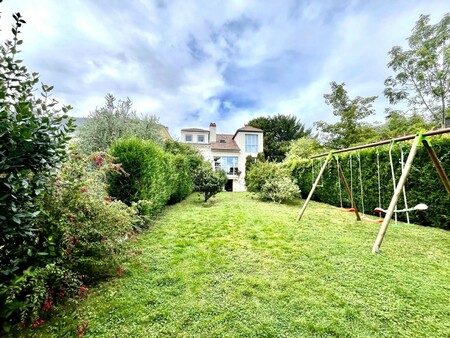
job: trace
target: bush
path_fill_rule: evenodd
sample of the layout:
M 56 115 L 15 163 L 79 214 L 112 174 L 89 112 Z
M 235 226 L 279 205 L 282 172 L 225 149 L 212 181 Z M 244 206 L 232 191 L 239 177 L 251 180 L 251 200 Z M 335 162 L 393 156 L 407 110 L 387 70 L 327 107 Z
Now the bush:
M 284 201 L 293 199 L 299 195 L 299 191 L 297 186 L 292 180 L 289 169 L 285 168 L 282 164 L 271 162 L 258 162 L 252 166 L 250 170 L 246 175 L 246 180 L 247 190 L 254 193 L 257 198 L 264 200 L 271 200 L 280 203 Z
M 105 175 L 110 171 L 120 171 L 120 166 L 113 164 L 111 158 L 104 154 L 96 154 L 90 157 L 74 155 L 62 167 L 53 183 L 47 187 L 47 192 L 40 204 L 40 213 L 35 222 L 36 231 L 33 240 L 33 245 L 27 248 L 18 248 L 18 257 L 23 259 L 28 268 L 14 274 L 11 280 L 1 284 L 0 298 L 2 302 L 1 315 L 4 327 L 20 320 L 25 325 L 33 324 L 38 325 L 48 317 L 53 306 L 67 297 L 78 297 L 88 289 L 83 285 L 115 274 L 118 266 L 118 259 L 125 236 L 131 232 L 133 224 L 137 221 L 136 211 L 119 201 L 114 201 L 106 194 Z
M 127 175 L 122 175 L 114 173 L 109 175 L 109 191 L 111 195 L 116 197 L 129 205 L 142 200 L 148 201 L 145 208 L 140 208 L 141 212 L 150 216 L 154 215 L 158 212 L 169 202 L 174 203 L 180 201 L 190 194 L 192 190 L 191 161 L 181 154 L 175 155 L 167 153 L 159 146 L 153 142 L 148 140 L 141 140 L 136 138 L 120 139 L 112 145 L 110 152 L 121 164 Z
M 294 183 L 290 177 L 286 176 L 280 176 L 272 179 L 266 182 L 262 187 L 260 194 L 262 199 L 271 200 L 274 202 L 280 203 L 284 201 L 292 200 L 299 197 L 299 190 L 298 186 Z
M 227 176 L 224 170 L 214 171 L 209 163 L 205 163 L 205 164 L 199 167 L 194 171 L 193 176 L 194 191 L 195 191 L 203 195 L 205 202 L 213 196 L 222 191 L 227 181 Z
M 448 211 L 450 207 L 450 197 L 443 186 L 431 161 L 425 149 L 420 146 L 406 184 L 406 193 L 409 206 L 413 206 L 419 203 L 426 203 L 429 207 L 428 211 L 409 213 L 410 221 L 419 224 L 432 226 L 446 229 L 450 229 L 450 219 Z M 365 149 L 360 151 L 362 173 L 364 209 L 366 214 L 374 214 L 374 209 L 380 206 L 387 209 L 393 194 L 393 186 L 389 158 L 389 146 L 378 147 L 378 153 L 380 165 L 381 187 L 381 206 L 378 200 L 378 183 L 377 152 L 376 148 Z M 338 175 L 335 161 L 333 160 L 324 172 L 323 181 L 323 187 L 317 188 L 313 196 L 314 200 L 337 206 L 340 206 Z M 339 154 L 339 161 L 349 185 L 353 185 L 353 195 L 358 209 L 362 212 L 362 200 L 360 191 L 358 153 Z M 293 172 L 293 176 L 297 181 L 305 198 L 312 186 L 313 180 L 311 176 L 311 161 L 298 163 Z M 440 160 L 445 172 L 450 174 L 450 137 L 433 137 L 432 143 L 435 151 Z M 397 184 L 401 174 L 401 168 L 400 164 L 401 156 L 400 147 L 403 147 L 405 162 L 410 148 L 410 144 L 403 142 L 395 146 L 392 152 Z M 342 185 L 341 189 L 344 207 L 350 207 L 350 202 Z M 319 173 L 319 161 L 315 159 L 315 176 Z M 353 184 L 350 180 L 350 157 L 352 157 L 352 168 Z M 405 221 L 407 216 L 403 213 L 398 213 L 399 220 Z M 402 195 L 398 203 L 398 209 L 404 208 Z

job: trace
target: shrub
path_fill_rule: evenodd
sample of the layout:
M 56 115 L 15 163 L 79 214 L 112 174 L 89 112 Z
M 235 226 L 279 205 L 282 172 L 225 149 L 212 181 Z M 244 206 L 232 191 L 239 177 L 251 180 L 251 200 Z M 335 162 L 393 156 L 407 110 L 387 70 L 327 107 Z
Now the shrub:
M 150 202 L 140 211 L 146 213 L 151 216 L 158 212 L 170 201 L 174 203 L 179 201 L 186 197 L 192 190 L 191 167 L 188 159 L 181 154 L 175 155 L 167 153 L 159 146 L 153 142 L 148 140 L 141 140 L 136 138 L 120 139 L 111 146 L 110 153 L 121 163 L 123 168 L 128 174 L 124 176 L 119 174 L 113 173 L 109 176 L 109 191 L 111 195 L 116 197 L 129 205 L 140 200 L 146 200 Z
M 23 259 L 28 268 L 23 271 L 18 271 L 9 282 L 1 284 L 0 299 L 5 303 L 1 310 L 1 315 L 7 326 L 19 320 L 24 324 L 39 323 L 48 315 L 52 306 L 69 296 L 78 298 L 86 288 L 83 283 L 91 282 L 116 274 L 119 255 L 125 236 L 131 232 L 132 226 L 137 220 L 136 211 L 119 201 L 114 201 L 107 195 L 105 183 L 106 174 L 110 171 L 120 171 L 120 166 L 113 164 L 111 158 L 104 154 L 99 153 L 91 156 L 72 155 L 69 161 L 64 164 L 53 183 L 47 187 L 47 192 L 40 204 L 40 213 L 35 222 L 36 231 L 33 240 L 33 246 L 28 246 L 26 253 L 19 247 L 18 257 Z
M 263 185 L 270 180 L 280 176 L 289 176 L 289 171 L 281 167 L 280 165 L 273 162 L 256 162 L 246 174 L 246 181 L 247 191 L 257 193 L 261 192 Z
M 260 194 L 262 199 L 271 200 L 274 202 L 280 203 L 284 201 L 292 200 L 299 197 L 299 190 L 298 186 L 294 183 L 290 177 L 286 176 L 282 176 L 271 179 L 265 183 L 262 187 Z
M 193 176 L 194 191 L 195 191 L 203 195 L 205 202 L 213 196 L 222 191 L 226 182 L 227 182 L 227 177 L 225 171 L 222 170 L 218 171 L 214 171 L 211 167 L 209 163 L 205 163 L 205 164 L 199 167 L 194 171 Z
M 191 145 L 171 140 L 166 140 L 164 144 L 164 149 L 165 151 L 174 155 L 181 155 L 188 159 L 190 169 L 191 173 L 198 167 L 203 164 L 204 160 L 202 156 L 197 149 L 193 148 Z

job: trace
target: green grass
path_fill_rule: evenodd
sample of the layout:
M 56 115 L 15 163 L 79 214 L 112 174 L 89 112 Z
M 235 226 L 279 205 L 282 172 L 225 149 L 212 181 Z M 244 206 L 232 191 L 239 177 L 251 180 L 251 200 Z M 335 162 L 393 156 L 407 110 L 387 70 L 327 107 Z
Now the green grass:
M 128 258 L 125 276 L 109 281 L 92 290 L 89 299 L 81 306 L 81 312 L 90 325 L 85 336 L 92 337 L 392 337 L 450 337 L 450 233 L 439 229 L 415 226 L 390 227 L 381 248 L 382 254 L 373 256 L 371 249 L 380 225 L 376 223 L 356 222 L 353 215 L 324 204 L 311 203 L 300 223 L 294 222 L 301 204 L 280 205 L 253 200 L 246 193 L 220 193 L 214 202 L 206 206 L 194 195 L 180 204 L 169 207 L 151 229 L 140 236 L 133 250 L 142 250 L 142 254 Z

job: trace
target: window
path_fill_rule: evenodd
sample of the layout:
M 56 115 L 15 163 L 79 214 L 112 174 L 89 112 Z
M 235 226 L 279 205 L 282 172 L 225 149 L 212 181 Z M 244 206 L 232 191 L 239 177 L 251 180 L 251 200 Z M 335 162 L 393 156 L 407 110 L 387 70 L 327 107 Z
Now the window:
M 247 153 L 257 153 L 258 151 L 258 135 L 245 134 L 245 148 Z
M 229 175 L 238 175 L 239 170 L 238 169 L 238 157 L 217 157 L 219 158 L 215 158 L 215 170 L 219 170 L 224 169 L 228 176 Z
M 186 135 L 185 136 L 185 141 L 188 142 L 192 142 L 192 135 L 188 134 Z
M 197 142 L 202 143 L 204 143 L 205 138 L 204 135 L 197 135 Z

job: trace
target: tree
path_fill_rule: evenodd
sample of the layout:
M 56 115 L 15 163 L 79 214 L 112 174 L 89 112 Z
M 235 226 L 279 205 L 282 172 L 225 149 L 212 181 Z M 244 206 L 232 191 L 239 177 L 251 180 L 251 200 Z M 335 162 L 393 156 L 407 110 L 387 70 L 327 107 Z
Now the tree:
M 203 157 L 197 149 L 188 144 L 176 141 L 170 140 L 166 140 L 164 144 L 164 149 L 165 151 L 174 155 L 182 155 L 188 159 L 191 172 L 192 172 L 198 167 L 203 164 L 204 160 Z
M 132 103 L 130 99 L 116 101 L 116 99 L 113 95 L 108 93 L 105 98 L 106 102 L 104 107 L 99 108 L 90 113 L 88 121 L 78 131 L 80 150 L 86 153 L 98 151 L 106 151 L 113 142 L 118 139 L 124 137 L 135 137 L 147 140 L 152 140 L 161 146 L 163 142 L 161 127 L 158 122 L 158 118 L 154 116 L 145 116 L 141 118 L 137 115 L 136 111 L 132 109 Z
M 416 133 L 420 130 L 430 130 L 435 125 L 432 123 L 427 123 L 422 116 L 417 113 L 414 113 L 409 116 L 405 115 L 402 111 L 389 109 L 385 109 L 386 117 L 386 123 L 378 127 L 378 130 L 380 134 L 382 139 L 389 139 L 402 136 Z
M 194 191 L 198 192 L 204 196 L 204 200 L 205 202 L 213 196 L 222 191 L 226 182 L 227 182 L 227 177 L 225 171 L 222 170 L 218 171 L 213 171 L 209 163 L 205 163 L 204 165 L 200 166 L 194 171 L 193 176 Z
M 296 116 L 279 114 L 275 116 L 259 117 L 251 120 L 248 124 L 253 127 L 261 129 L 264 131 L 264 154 L 267 160 L 272 161 L 281 162 L 284 158 L 289 146 L 290 141 L 303 137 L 307 137 L 311 135 L 311 128 L 307 129 L 297 118 Z
M 392 105 L 402 101 L 406 101 L 413 111 L 422 111 L 427 112 L 433 121 L 438 121 L 444 128 L 446 119 L 449 115 L 450 87 L 450 16 L 447 12 L 440 22 L 434 25 L 429 24 L 429 15 L 421 15 L 412 31 L 412 35 L 408 39 L 409 49 L 405 50 L 398 46 L 393 47 L 389 53 L 391 59 L 387 66 L 397 73 L 394 77 L 388 77 L 385 81 L 385 88 L 384 93 Z
M 325 145 L 335 149 L 346 148 L 352 145 L 362 142 L 367 143 L 367 139 L 372 139 L 377 137 L 377 133 L 369 124 L 362 121 L 365 118 L 375 113 L 372 107 L 372 103 L 376 100 L 377 96 L 373 96 L 365 98 L 358 96 L 354 99 L 350 99 L 344 87 L 345 83 L 338 84 L 335 82 L 331 82 L 332 93 L 324 95 L 325 101 L 327 105 L 331 105 L 333 109 L 333 115 L 338 116 L 341 120 L 334 124 L 329 124 L 323 121 L 314 122 L 315 127 L 321 132 L 321 136 Z

